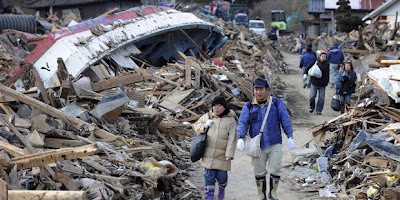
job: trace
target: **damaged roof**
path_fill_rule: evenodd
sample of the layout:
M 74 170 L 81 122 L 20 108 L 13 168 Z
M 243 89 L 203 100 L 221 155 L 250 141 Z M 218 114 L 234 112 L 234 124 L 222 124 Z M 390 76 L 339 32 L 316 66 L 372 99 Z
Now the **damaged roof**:
M 55 6 L 65 6 L 76 5 L 93 3 L 109 1 L 111 0 L 33 0 L 25 4 L 29 8 L 39 8 Z

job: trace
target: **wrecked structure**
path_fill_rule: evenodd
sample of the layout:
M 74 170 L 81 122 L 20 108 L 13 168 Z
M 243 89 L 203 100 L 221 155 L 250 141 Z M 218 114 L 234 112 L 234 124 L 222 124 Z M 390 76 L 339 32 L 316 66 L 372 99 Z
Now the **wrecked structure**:
M 182 13 L 168 8 L 151 6 L 138 8 L 87 21 L 74 26 L 57 30 L 46 36 L 38 36 L 11 30 L 1 35 L 0 45 L 1 85 L 0 105 L 2 112 L 0 116 L 0 175 L 7 186 L 0 192 L 11 198 L 18 196 L 29 198 L 41 197 L 47 199 L 58 197 L 66 199 L 110 199 L 114 198 L 131 199 L 201 199 L 200 190 L 191 182 L 189 173 L 193 169 L 189 157 L 189 145 L 193 132 L 190 123 L 196 121 L 201 115 L 209 110 L 212 98 L 223 94 L 237 111 L 244 105 L 243 101 L 252 97 L 251 81 L 262 73 L 271 80 L 271 85 L 277 95 L 285 84 L 272 75 L 286 70 L 280 51 L 271 46 L 270 41 L 256 37 L 245 30 L 238 29 L 221 21 L 220 28 L 210 23 L 203 21 L 188 13 Z

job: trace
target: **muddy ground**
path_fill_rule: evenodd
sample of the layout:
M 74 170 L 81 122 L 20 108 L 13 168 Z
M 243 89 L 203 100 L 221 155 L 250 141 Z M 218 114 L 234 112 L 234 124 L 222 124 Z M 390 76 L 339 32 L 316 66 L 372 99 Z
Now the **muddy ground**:
M 325 106 L 321 116 L 314 113 L 309 113 L 309 89 L 304 89 L 302 82 L 302 72 L 299 67 L 300 55 L 283 52 L 284 59 L 288 66 L 288 73 L 279 76 L 287 85 L 285 92 L 287 105 L 292 112 L 292 120 L 294 132 L 294 139 L 296 148 L 302 147 L 312 139 L 310 128 L 338 116 L 338 112 L 334 112 L 330 107 L 330 100 L 334 93 L 334 88 L 326 87 Z M 257 199 L 257 194 L 253 172 L 253 168 L 250 162 L 250 158 L 241 152 L 237 151 L 232 165 L 232 169 L 229 173 L 228 185 L 226 191 L 226 200 L 250 200 Z M 283 174 L 278 190 L 279 200 L 309 199 L 321 199 L 316 192 L 305 192 L 297 191 L 293 186 L 292 177 L 296 176 L 296 173 L 304 173 L 294 169 L 291 165 L 291 156 L 286 144 L 287 138 L 284 134 L 283 139 L 283 167 L 284 165 Z M 194 173 L 190 181 L 194 182 L 199 188 L 204 188 L 203 177 L 204 169 L 199 168 Z

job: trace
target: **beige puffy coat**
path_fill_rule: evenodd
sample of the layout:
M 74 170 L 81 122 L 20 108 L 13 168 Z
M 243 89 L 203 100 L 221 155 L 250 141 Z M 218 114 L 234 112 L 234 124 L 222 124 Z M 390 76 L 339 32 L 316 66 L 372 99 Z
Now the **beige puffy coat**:
M 201 160 L 201 166 L 208 169 L 215 169 L 229 171 L 231 170 L 231 160 L 226 160 L 226 157 L 234 158 L 234 155 L 236 147 L 236 129 L 237 125 L 234 117 L 235 113 L 231 111 L 226 115 L 221 118 L 217 116 L 211 112 L 202 116 L 193 126 L 197 134 L 204 132 L 204 126 L 210 115 L 211 115 L 211 118 L 214 122 L 207 132 L 206 149 L 204 154 Z

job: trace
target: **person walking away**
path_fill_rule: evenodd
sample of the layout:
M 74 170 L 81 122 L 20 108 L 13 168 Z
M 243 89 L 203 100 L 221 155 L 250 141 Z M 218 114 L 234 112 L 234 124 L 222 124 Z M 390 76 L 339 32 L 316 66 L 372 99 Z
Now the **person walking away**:
M 265 78 L 261 77 L 256 79 L 253 83 L 254 96 L 252 101 L 246 103 L 241 112 L 238 122 L 237 135 L 238 133 L 238 150 L 243 151 L 245 146 L 244 142 L 247 132 L 249 132 L 250 137 L 254 137 L 260 133 L 260 129 L 262 125 L 269 104 L 271 104 L 267 120 L 261 137 L 260 146 L 262 150 L 260 156 L 255 158 L 250 159 L 254 169 L 255 180 L 258 192 L 259 200 L 267 200 L 266 176 L 269 171 L 270 176 L 268 198 L 272 200 L 276 200 L 278 184 L 281 176 L 282 148 L 282 144 L 281 125 L 288 138 L 288 148 L 290 149 L 294 148 L 293 133 L 290 117 L 283 101 L 278 98 L 269 96 L 269 86 Z
M 316 61 L 316 53 L 312 51 L 312 45 L 310 42 L 307 46 L 306 51 L 301 57 L 300 63 L 300 67 L 303 71 L 303 88 L 308 87 L 310 87 L 310 76 L 305 71 L 307 67 L 310 63 L 315 63 Z
M 321 51 L 321 53 L 317 62 L 317 64 L 320 69 L 322 73 L 322 77 L 320 78 L 314 77 L 312 76 L 310 80 L 311 84 L 310 95 L 310 108 L 308 112 L 313 113 L 314 109 L 316 108 L 316 113 L 321 116 L 324 105 L 325 97 L 325 89 L 329 82 L 329 76 L 330 76 L 329 72 L 330 68 L 329 69 L 329 64 L 326 59 L 326 52 Z M 312 63 L 307 66 L 307 67 L 304 73 L 308 73 L 308 72 L 313 65 L 313 63 Z M 316 107 L 315 105 L 315 100 L 317 93 L 318 91 L 318 101 Z
M 205 172 L 204 176 L 205 180 L 205 188 L 206 200 L 213 200 L 215 191 L 215 183 L 218 182 L 218 200 L 223 200 L 225 196 L 225 188 L 228 182 L 228 176 L 227 171 L 231 171 L 231 161 L 234 157 L 236 146 L 236 126 L 235 113 L 228 108 L 225 98 L 222 96 L 218 96 L 213 99 L 212 106 L 212 110 L 202 116 L 193 126 L 196 133 L 204 133 L 208 128 L 205 152 L 201 160 L 201 166 L 205 168 Z
M 338 44 L 334 44 L 331 50 L 328 51 L 328 55 L 327 58 L 329 63 L 330 75 L 329 81 L 331 84 L 331 88 L 334 88 L 334 86 L 338 77 L 339 68 L 339 64 L 343 63 L 344 59 L 344 55 L 342 51 L 338 48 Z
M 278 38 L 278 33 L 277 35 L 278 29 L 278 28 L 274 26 L 272 27 L 271 28 L 271 32 L 269 34 L 268 38 L 273 41 L 273 44 L 275 44 L 275 42 L 276 42 Z
M 305 46 L 305 41 L 302 34 L 300 34 L 298 38 L 295 39 L 296 43 L 296 47 L 295 48 L 297 52 L 301 55 L 303 54 L 303 50 Z
M 340 95 L 341 112 L 342 114 L 346 111 L 346 107 L 350 106 L 350 104 L 351 94 L 355 93 L 355 89 L 357 77 L 354 71 L 353 66 L 351 61 L 347 61 L 344 65 L 344 69 L 339 72 L 338 79 L 336 83 L 336 94 Z

